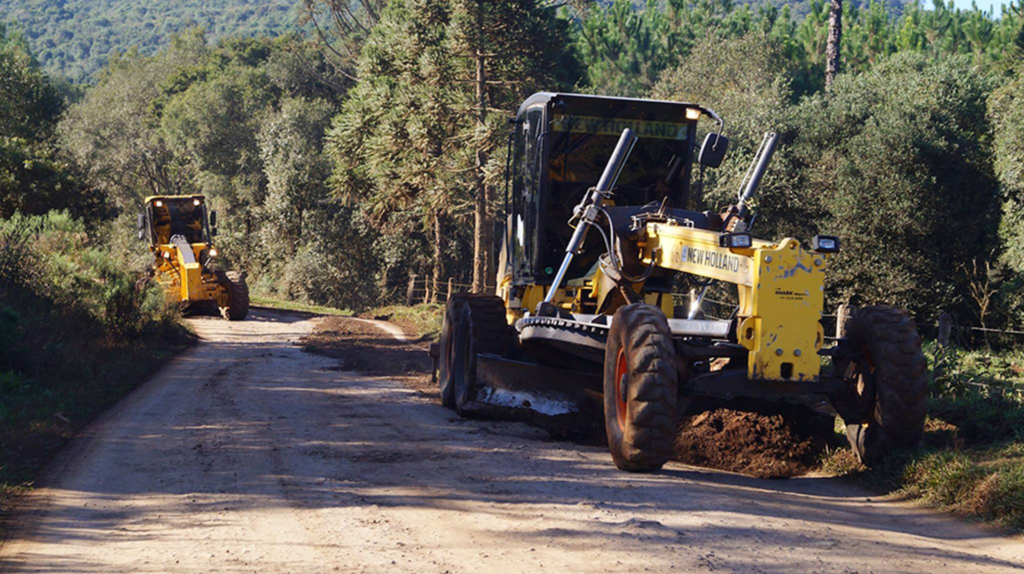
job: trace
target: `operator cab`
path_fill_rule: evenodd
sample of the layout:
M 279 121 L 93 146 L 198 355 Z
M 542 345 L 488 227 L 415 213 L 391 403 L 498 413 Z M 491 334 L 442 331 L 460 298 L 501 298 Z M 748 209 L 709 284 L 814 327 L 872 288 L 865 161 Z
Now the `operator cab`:
M 566 225 L 586 191 L 596 184 L 624 128 L 630 128 L 639 137 L 623 169 L 606 211 L 617 232 L 623 232 L 636 214 L 657 212 L 664 203 L 673 218 L 698 228 L 710 228 L 707 215 L 688 209 L 698 119 L 705 114 L 720 122 L 713 111 L 688 103 L 557 93 L 537 93 L 526 100 L 517 113 L 512 141 L 511 176 L 511 216 L 505 233 L 510 246 L 507 252 L 515 285 L 550 284 L 562 260 L 574 229 Z M 575 258 L 567 274 L 568 279 L 585 276 L 605 249 L 600 234 L 589 234 L 582 253 Z
M 148 231 L 150 245 L 170 244 L 172 237 L 182 236 L 187 244 L 211 243 L 211 236 L 216 235 L 216 230 L 210 227 L 216 225 L 216 212 L 207 213 L 205 198 L 200 195 L 190 195 L 186 196 L 148 196 L 145 201 L 145 212 L 139 215 L 138 226 L 141 240 Z

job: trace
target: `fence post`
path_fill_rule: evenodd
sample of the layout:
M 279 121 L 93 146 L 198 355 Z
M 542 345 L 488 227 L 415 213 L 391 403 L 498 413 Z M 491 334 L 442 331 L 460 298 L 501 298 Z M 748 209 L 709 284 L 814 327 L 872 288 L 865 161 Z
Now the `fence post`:
M 856 311 L 857 307 L 847 304 L 842 304 L 838 306 L 836 314 L 836 325 L 835 338 L 840 339 L 845 338 L 847 323 L 852 315 Z
M 446 301 L 451 299 L 454 292 L 454 277 L 449 277 L 447 284 L 447 290 Z
M 944 312 L 938 316 L 938 344 L 941 348 L 945 348 L 949 345 L 953 320 L 952 316 L 948 313 Z
M 406 294 L 406 306 L 412 306 L 413 304 L 415 285 L 417 274 L 410 274 Z
M 945 373 L 949 360 L 949 349 L 953 318 L 949 313 L 944 312 L 939 315 L 938 320 L 937 347 L 934 359 L 932 376 L 934 384 L 939 388 L 944 388 L 947 384 Z

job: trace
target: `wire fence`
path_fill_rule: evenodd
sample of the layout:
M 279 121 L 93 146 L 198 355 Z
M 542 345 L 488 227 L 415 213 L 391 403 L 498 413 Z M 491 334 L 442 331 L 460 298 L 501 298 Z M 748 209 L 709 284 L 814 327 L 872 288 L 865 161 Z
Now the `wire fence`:
M 433 278 L 419 275 L 411 275 L 406 289 L 405 298 L 406 304 L 411 306 L 420 303 L 444 303 L 454 294 L 466 292 L 470 292 L 472 288 L 471 284 L 458 281 L 453 277 L 438 281 L 436 287 Z M 486 285 L 484 291 L 488 293 L 495 291 L 494 285 Z

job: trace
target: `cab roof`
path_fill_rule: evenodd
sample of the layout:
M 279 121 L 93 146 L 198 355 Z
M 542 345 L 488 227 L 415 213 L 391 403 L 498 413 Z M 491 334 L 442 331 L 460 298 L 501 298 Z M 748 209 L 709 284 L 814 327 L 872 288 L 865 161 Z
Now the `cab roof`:
M 711 109 L 692 103 L 636 98 L 553 92 L 538 92 L 527 98 L 518 109 L 516 118 L 520 118 L 527 110 L 540 104 L 555 104 L 564 103 L 570 105 L 574 102 L 599 103 L 603 102 L 648 105 L 663 107 L 666 111 L 670 110 L 677 111 L 681 114 L 688 108 L 700 110 L 702 114 L 707 115 L 717 121 L 721 121 L 719 116 Z
M 164 200 L 187 199 L 199 199 L 205 201 L 205 196 L 202 194 L 188 194 L 186 195 L 162 195 L 146 196 L 144 200 L 145 205 L 157 200 Z

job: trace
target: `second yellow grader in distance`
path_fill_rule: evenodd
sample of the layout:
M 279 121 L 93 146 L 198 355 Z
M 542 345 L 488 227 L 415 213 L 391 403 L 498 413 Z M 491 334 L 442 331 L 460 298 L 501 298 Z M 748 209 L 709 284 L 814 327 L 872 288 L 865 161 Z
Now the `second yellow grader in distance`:
M 148 196 L 144 203 L 144 212 L 138 215 L 139 239 L 147 238 L 153 257 L 153 278 L 164 288 L 169 301 L 179 303 L 185 311 L 219 313 L 226 319 L 234 321 L 246 319 L 249 309 L 249 293 L 244 273 L 217 270 L 214 263 L 219 253 L 211 240 L 216 234 L 216 212 L 207 212 L 206 198 L 202 195 Z

